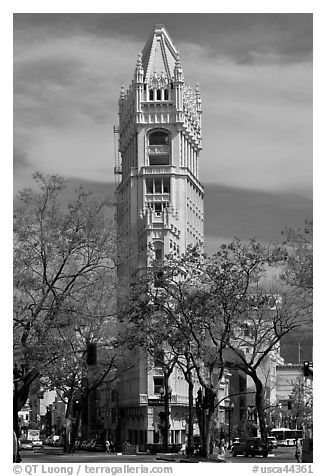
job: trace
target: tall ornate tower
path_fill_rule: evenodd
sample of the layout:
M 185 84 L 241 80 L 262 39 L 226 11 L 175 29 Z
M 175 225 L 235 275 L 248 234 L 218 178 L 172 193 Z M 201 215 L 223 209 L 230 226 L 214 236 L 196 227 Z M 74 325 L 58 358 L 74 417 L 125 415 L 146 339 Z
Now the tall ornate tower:
M 186 85 L 178 52 L 163 25 L 156 25 L 137 61 L 134 76 L 128 89 L 121 88 L 119 104 L 119 126 L 114 128 L 116 143 L 118 138 L 119 149 L 116 153 L 115 171 L 117 178 L 117 220 L 119 245 L 122 259 L 118 271 L 121 285 L 131 279 L 134 271 L 149 264 L 149 249 L 153 250 L 156 260 L 162 260 L 167 253 L 183 253 L 189 244 L 203 242 L 203 188 L 198 179 L 199 153 L 201 149 L 201 101 L 198 84 L 195 90 Z M 159 441 L 157 409 L 153 402 L 157 401 L 163 382 L 162 374 L 159 368 L 149 370 L 146 362 L 122 376 L 119 391 L 119 404 L 123 417 L 119 423 L 122 440 L 141 445 Z M 180 371 L 175 370 L 169 380 L 172 390 L 171 410 L 172 418 L 170 437 L 171 443 L 180 443 L 185 441 L 185 416 L 188 404 L 188 388 Z
M 176 49 L 163 25 L 156 25 L 142 52 L 139 54 L 133 79 L 127 91 L 122 86 L 119 103 L 119 150 L 122 158 L 115 170 L 120 179 L 117 189 L 118 202 L 117 215 L 119 238 L 124 257 L 124 269 L 120 271 L 120 275 L 130 276 L 134 269 L 147 263 L 149 244 L 154 251 L 157 259 L 162 259 L 166 253 L 183 253 L 188 245 L 203 241 L 203 190 L 198 177 L 199 153 L 201 149 L 201 101 L 198 84 L 195 90 L 185 83 L 178 50 Z

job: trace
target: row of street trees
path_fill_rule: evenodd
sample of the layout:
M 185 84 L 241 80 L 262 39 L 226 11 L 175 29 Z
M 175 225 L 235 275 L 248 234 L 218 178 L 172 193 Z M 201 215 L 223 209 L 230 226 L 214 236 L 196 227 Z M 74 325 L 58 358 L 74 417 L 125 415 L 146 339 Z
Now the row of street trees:
M 178 365 L 184 372 L 185 377 L 189 384 L 189 408 L 192 408 L 193 376 L 197 378 L 204 392 L 200 407 L 204 417 L 200 419 L 201 438 L 204 455 L 208 456 L 212 435 L 213 422 L 220 386 L 226 369 L 238 368 L 251 378 L 255 385 L 255 400 L 262 439 L 267 438 L 264 383 L 259 376 L 258 369 L 267 355 L 279 346 L 281 341 L 286 335 L 311 321 L 311 304 L 304 289 L 294 283 L 294 266 L 291 272 L 286 267 L 287 261 L 293 262 L 292 251 L 279 245 L 267 246 L 254 240 L 244 244 L 237 239 L 223 246 L 212 256 L 207 256 L 198 246 L 190 247 L 183 256 L 167 255 L 163 262 L 153 261 L 151 267 L 141 271 L 135 278 L 132 291 L 123 301 L 128 305 L 121 311 L 127 329 L 126 340 L 133 336 L 133 346 L 142 348 L 153 357 L 160 351 L 165 384 L 168 388 L 168 378 L 174 366 Z M 269 281 L 266 276 L 272 268 L 287 269 L 280 278 Z M 168 424 L 168 406 L 166 407 L 166 419 Z M 250 347 L 250 354 L 244 351 Z M 190 423 L 193 416 L 189 415 Z
M 45 389 L 63 390 L 60 394 L 67 405 L 67 418 L 72 419 L 73 403 L 77 395 L 81 398 L 86 398 L 95 390 L 103 384 L 111 385 L 118 378 L 122 368 L 127 366 L 122 346 L 117 345 L 116 310 L 115 302 L 116 284 L 116 240 L 114 223 L 107 218 L 106 210 L 111 204 L 108 199 L 99 200 L 81 188 L 76 190 L 74 198 L 66 203 L 64 199 L 65 181 L 59 176 L 43 176 L 37 172 L 33 178 L 38 189 L 23 189 L 18 196 L 19 204 L 14 213 L 14 343 L 13 353 L 15 370 L 14 375 L 14 428 L 18 434 L 18 412 L 25 403 L 32 385 L 39 380 Z M 87 359 L 87 349 L 91 343 L 97 345 L 97 365 L 92 367 L 91 376 Z M 70 445 L 74 445 L 72 433 Z
M 182 370 L 189 387 L 189 415 L 190 445 L 192 437 L 193 382 L 196 377 L 204 391 L 202 411 L 206 414 L 200 429 L 204 451 L 208 455 L 219 386 L 225 371 L 230 366 L 229 355 L 233 355 L 232 363 L 253 379 L 256 390 L 256 403 L 262 437 L 266 437 L 264 387 L 256 372 L 263 360 L 281 341 L 283 337 L 311 321 L 312 285 L 312 228 L 309 222 L 303 234 L 285 230 L 286 245 L 267 246 L 254 240 L 244 243 L 236 239 L 220 248 L 213 256 L 208 256 L 198 247 L 190 247 L 183 256 L 167 256 L 163 262 L 153 261 L 151 267 L 139 271 L 128 289 L 118 291 L 123 298 L 117 310 L 117 248 L 115 223 L 107 218 L 106 209 L 112 204 L 107 200 L 99 200 L 80 188 L 73 199 L 66 204 L 62 198 L 66 183 L 57 175 L 45 177 L 37 173 L 34 177 L 38 190 L 24 188 L 18 196 L 21 205 L 15 210 L 14 223 L 14 405 L 14 428 L 18 431 L 18 411 L 26 401 L 31 385 L 40 378 L 46 389 L 61 389 L 69 411 L 76 394 L 86 397 L 103 384 L 114 386 L 123 371 L 133 366 L 126 357 L 130 348 L 140 350 L 161 361 L 165 384 L 165 428 L 168 429 L 168 380 L 176 364 Z M 91 377 L 86 357 L 88 344 L 96 344 L 98 351 L 97 365 L 92 368 Z M 277 268 L 283 272 L 271 283 L 267 278 L 268 270 Z M 249 357 L 243 350 L 249 346 L 252 350 Z

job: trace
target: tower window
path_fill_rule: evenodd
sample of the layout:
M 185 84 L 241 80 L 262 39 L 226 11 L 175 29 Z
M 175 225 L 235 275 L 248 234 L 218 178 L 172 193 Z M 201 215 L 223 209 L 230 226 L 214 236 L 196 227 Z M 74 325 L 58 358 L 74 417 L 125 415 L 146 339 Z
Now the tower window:
M 162 165 L 169 165 L 170 161 L 170 150 L 169 146 L 170 142 L 170 138 L 169 133 L 165 130 L 155 130 L 150 132 L 148 138 L 148 147 L 149 165 L 153 166 Z
M 155 260 L 160 262 L 163 261 L 163 243 L 158 241 L 159 242 L 154 242 L 154 248 Z
M 163 178 L 163 193 L 170 193 L 170 179 L 168 178 Z
M 164 92 L 164 100 L 168 100 L 169 98 L 169 93 L 168 89 L 165 89 Z
M 146 180 L 146 193 L 149 194 L 169 194 L 170 192 L 170 178 L 149 178 L 147 179 Z
M 157 100 L 161 100 L 161 90 L 157 90 Z
M 150 89 L 149 94 L 149 100 L 152 101 L 154 100 L 154 93 L 153 89 Z
M 155 252 L 155 257 L 156 261 L 162 261 L 163 258 L 162 253 L 162 249 L 156 249 Z
M 158 130 L 160 131 L 155 131 L 150 134 L 149 137 L 149 145 L 168 145 L 169 143 L 169 135 L 166 131 Z
M 162 180 L 160 179 L 154 179 L 154 183 L 155 191 L 156 194 L 161 194 L 162 192 Z
M 151 194 L 153 194 L 153 180 L 151 179 L 146 179 L 146 193 Z

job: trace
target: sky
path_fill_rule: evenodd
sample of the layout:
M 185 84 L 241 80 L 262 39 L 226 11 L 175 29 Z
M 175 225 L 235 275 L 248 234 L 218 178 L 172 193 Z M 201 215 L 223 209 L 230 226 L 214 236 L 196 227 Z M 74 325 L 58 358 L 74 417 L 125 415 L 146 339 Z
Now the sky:
M 200 178 L 203 183 L 218 184 L 250 190 L 289 191 L 311 198 L 312 194 L 312 14 L 48 14 L 16 14 L 14 16 L 14 190 L 21 188 L 34 170 L 59 173 L 67 177 L 103 183 L 113 181 L 113 145 L 112 126 L 118 123 L 118 100 L 121 83 L 129 85 L 134 72 L 138 53 L 143 47 L 155 23 L 163 23 L 179 50 L 186 82 L 193 86 L 199 81 L 203 105 L 203 149 L 200 159 Z
M 243 239 L 254 237 L 267 241 L 277 239 L 285 226 L 300 227 L 312 212 L 312 14 L 296 13 L 259 14 L 179 13 L 122 13 L 97 14 L 93 13 L 52 14 L 15 13 L 13 26 L 14 94 L 14 192 L 31 183 L 32 172 L 57 173 L 75 183 L 87 183 L 91 189 L 101 191 L 114 181 L 113 125 L 118 124 L 118 102 L 121 84 L 128 86 L 133 76 L 138 54 L 144 46 L 155 24 L 163 23 L 179 51 L 186 82 L 194 87 L 199 82 L 202 98 L 202 147 L 199 169 L 200 179 L 205 188 L 205 240 L 208 251 L 213 251 L 219 244 L 236 236 Z

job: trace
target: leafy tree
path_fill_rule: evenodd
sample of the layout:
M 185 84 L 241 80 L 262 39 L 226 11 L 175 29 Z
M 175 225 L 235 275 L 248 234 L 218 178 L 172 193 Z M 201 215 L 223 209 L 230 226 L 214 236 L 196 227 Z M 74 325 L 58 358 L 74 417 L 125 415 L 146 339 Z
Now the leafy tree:
M 206 269 L 214 283 L 211 293 L 211 298 L 216 310 L 216 319 L 222 319 L 226 332 L 227 346 L 238 357 L 229 364 L 240 369 L 253 379 L 256 391 L 255 399 L 261 434 L 263 439 L 267 438 L 265 415 L 265 398 L 264 383 L 259 374 L 259 370 L 267 356 L 279 347 L 281 339 L 286 335 L 305 324 L 307 316 L 305 306 L 297 290 L 285 286 L 281 282 L 269 283 L 265 277 L 269 268 L 282 265 L 287 259 L 287 253 L 279 246 L 269 247 L 253 240 L 243 245 L 238 239 L 227 245 L 222 245 Z
M 21 204 L 14 212 L 14 356 L 15 366 L 14 381 L 15 385 L 14 404 L 15 425 L 17 430 L 17 413 L 25 402 L 31 385 L 35 379 L 56 367 L 58 371 L 63 355 L 69 360 L 74 354 L 75 349 L 67 348 L 67 339 L 62 337 L 72 337 L 82 316 L 87 323 L 90 338 L 94 338 L 91 321 L 96 322 L 93 326 L 98 329 L 100 320 L 102 322 L 115 312 L 112 300 L 114 286 L 115 265 L 114 261 L 115 245 L 115 229 L 105 215 L 105 209 L 110 205 L 108 200 L 98 200 L 81 188 L 77 190 L 74 198 L 65 205 L 61 197 L 66 186 L 63 178 L 56 175 L 46 176 L 37 173 L 33 176 L 38 189 L 26 188 L 19 193 L 18 198 Z M 106 290 L 103 286 L 103 280 L 110 284 Z
M 294 230 L 290 228 L 286 228 L 282 233 L 285 238 L 284 244 L 286 245 L 288 252 L 288 257 L 284 273 L 283 272 L 282 278 L 287 284 L 300 290 L 306 301 L 309 306 L 309 311 L 312 317 L 313 280 L 313 224 L 312 220 L 306 220 L 304 229 Z
M 293 423 L 295 427 L 299 429 L 303 429 L 305 437 L 312 437 L 313 423 L 313 393 L 312 380 L 306 378 L 302 376 L 300 376 L 295 383 L 290 397 L 291 405 L 291 418 Z
M 163 438 L 163 446 L 167 449 L 170 424 L 169 413 L 169 401 L 171 393 L 169 383 L 169 379 L 175 367 L 177 361 L 177 357 L 167 343 L 177 339 L 173 335 L 173 328 L 168 326 L 165 317 L 162 313 L 155 298 L 157 288 L 153 288 L 152 284 L 156 278 L 156 271 L 147 270 L 146 272 L 141 272 L 138 276 L 139 280 L 130 287 L 128 294 L 128 300 L 125 296 L 123 311 L 121 306 L 120 312 L 126 317 L 122 320 L 122 333 L 120 338 L 124 345 L 128 346 L 132 353 L 138 355 L 148 370 L 155 367 L 159 367 L 163 375 L 163 380 L 162 393 L 164 408 L 162 415 L 160 426 Z
M 305 305 L 298 290 L 279 281 L 271 284 L 267 281 L 267 273 L 270 268 L 282 266 L 287 258 L 287 252 L 280 246 L 269 247 L 253 240 L 245 244 L 236 239 L 231 243 L 224 245 L 211 257 L 206 256 L 198 247 L 189 248 L 183 256 L 167 256 L 163 262 L 154 262 L 135 286 L 134 313 L 130 312 L 146 340 L 159 332 L 159 340 L 172 355 L 176 356 L 178 364 L 188 362 L 203 390 L 198 394 L 197 404 L 203 451 L 204 455 L 208 456 L 212 435 L 213 423 L 220 387 L 224 380 L 225 370 L 237 367 L 251 377 L 255 385 L 255 399 L 262 438 L 267 438 L 265 415 L 265 386 L 259 375 L 259 370 L 267 356 L 275 350 L 284 336 L 303 325 L 307 316 Z M 230 361 L 228 349 L 230 349 L 234 358 Z
M 216 318 L 215 302 L 211 300 L 212 283 L 205 270 L 206 256 L 198 247 L 188 248 L 187 252 L 183 257 L 167 256 L 163 263 L 154 262 L 142 278 L 137 280 L 133 301 L 134 307 L 133 311 L 127 313 L 132 321 L 138 328 L 143 339 L 148 344 L 155 337 L 153 348 L 157 348 L 158 342 L 171 357 L 175 359 L 183 371 L 189 386 L 189 407 L 193 407 L 193 373 L 197 374 L 196 379 L 205 391 L 201 402 L 197 399 L 201 414 L 199 421 L 203 451 L 206 456 L 209 451 L 215 407 L 215 399 L 219 393 L 225 370 L 223 355 L 227 342 L 225 336 L 228 332 L 222 320 Z M 190 423 L 192 415 L 190 410 Z

